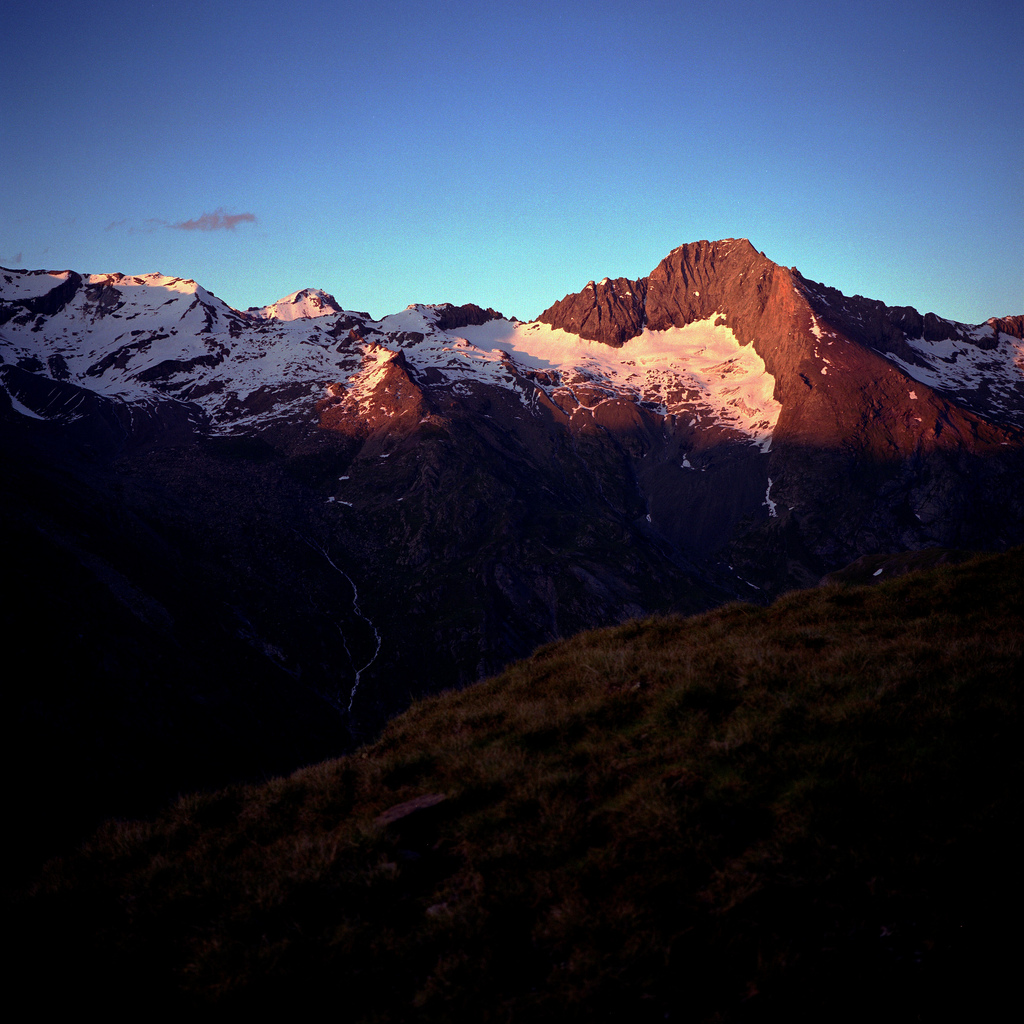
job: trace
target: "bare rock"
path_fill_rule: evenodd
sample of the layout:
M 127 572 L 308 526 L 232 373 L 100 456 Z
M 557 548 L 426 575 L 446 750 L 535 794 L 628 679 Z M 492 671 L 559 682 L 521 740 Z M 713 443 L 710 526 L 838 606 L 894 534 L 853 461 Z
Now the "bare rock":
M 642 333 L 645 321 L 644 302 L 646 294 L 646 279 L 631 281 L 625 278 L 610 279 L 606 278 L 599 283 L 589 282 L 581 292 L 565 296 L 538 317 L 539 321 L 589 340 L 598 341 L 619 348 L 628 340 Z
M 467 326 L 481 325 L 495 319 L 503 319 L 502 314 L 491 308 L 483 308 L 472 303 L 456 306 L 450 303 L 445 303 L 438 307 L 438 312 L 435 322 L 438 329 L 447 331 L 454 330 Z

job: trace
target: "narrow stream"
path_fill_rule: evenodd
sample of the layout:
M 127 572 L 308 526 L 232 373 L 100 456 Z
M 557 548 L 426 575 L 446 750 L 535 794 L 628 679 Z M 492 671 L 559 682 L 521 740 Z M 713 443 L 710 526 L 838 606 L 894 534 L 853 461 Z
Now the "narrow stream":
M 333 569 L 346 579 L 353 591 L 353 600 L 352 604 L 353 612 L 369 626 L 374 634 L 376 645 L 374 653 L 370 660 L 360 668 L 356 666 L 343 631 L 338 626 L 345 649 L 355 672 L 354 682 L 351 689 L 348 705 L 346 710 L 351 713 L 356 694 L 359 687 L 362 673 L 369 669 L 378 657 L 381 647 L 382 639 L 374 624 L 360 609 L 358 590 L 353 580 L 346 572 L 336 565 L 323 547 L 319 544 L 303 537 L 304 541 L 315 550 L 319 551 Z

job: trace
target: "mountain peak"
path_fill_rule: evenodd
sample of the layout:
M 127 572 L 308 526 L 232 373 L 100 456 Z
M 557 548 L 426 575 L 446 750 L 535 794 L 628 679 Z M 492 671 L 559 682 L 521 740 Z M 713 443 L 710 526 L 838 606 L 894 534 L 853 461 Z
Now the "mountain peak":
M 246 311 L 250 316 L 260 319 L 289 321 L 319 317 L 342 312 L 342 308 L 334 297 L 321 289 L 305 288 L 292 293 L 274 303 L 261 307 L 251 307 Z
M 587 339 L 618 347 L 642 333 L 645 327 L 655 330 L 684 326 L 725 310 L 730 289 L 747 288 L 754 270 L 759 275 L 774 265 L 746 239 L 724 239 L 716 241 L 703 240 L 678 246 L 646 277 L 635 280 L 603 278 L 599 283 L 590 280 L 579 293 L 567 295 L 542 313 L 537 320 Z

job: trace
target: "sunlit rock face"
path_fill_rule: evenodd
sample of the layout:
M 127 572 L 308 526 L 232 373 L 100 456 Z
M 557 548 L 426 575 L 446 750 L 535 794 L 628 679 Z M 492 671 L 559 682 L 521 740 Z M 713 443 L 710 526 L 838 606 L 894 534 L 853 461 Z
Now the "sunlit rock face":
M 935 547 L 997 547 L 1024 541 L 1022 316 L 966 325 L 840 293 L 775 264 L 744 239 L 681 245 L 644 278 L 593 281 L 526 324 L 477 305 L 414 305 L 377 321 L 312 288 L 242 313 L 192 281 L 163 276 L 0 270 L 0 396 L 10 577 L 21 597 L 13 632 L 47 655 L 45 687 L 25 689 L 21 733 L 83 756 L 99 735 L 107 751 L 82 778 L 77 807 L 105 791 L 105 812 L 181 788 L 283 769 L 365 739 L 414 696 L 474 681 L 552 638 L 650 613 L 700 610 L 734 598 L 762 601 L 865 556 Z
M 646 320 L 644 302 L 647 284 L 646 278 L 635 282 L 624 278 L 612 280 L 605 278 L 599 283 L 589 282 L 580 293 L 568 295 L 541 314 L 537 320 L 587 340 L 597 341 L 614 346 L 620 346 L 642 332 Z

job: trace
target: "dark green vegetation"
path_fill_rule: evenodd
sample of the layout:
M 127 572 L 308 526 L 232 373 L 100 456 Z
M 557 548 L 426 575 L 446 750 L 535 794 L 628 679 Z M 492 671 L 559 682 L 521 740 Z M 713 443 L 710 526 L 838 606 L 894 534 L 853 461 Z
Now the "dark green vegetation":
M 77 1004 L 109 1005 L 121 998 L 142 1008 L 213 1003 L 228 1009 L 332 1005 L 342 1019 L 357 1021 L 598 1020 L 936 1019 L 1010 989 L 1021 900 L 1016 839 L 1022 829 L 1021 669 L 1024 662 L 1024 553 L 1018 550 L 862 588 L 829 587 L 787 595 L 766 610 L 734 604 L 692 619 L 650 619 L 552 644 L 487 683 L 412 705 L 371 747 L 267 784 L 184 798 L 151 823 L 110 823 L 79 853 L 51 863 L 34 893 L 17 905 L 14 927 L 27 952 L 15 975 L 46 995 L 57 977 Z

